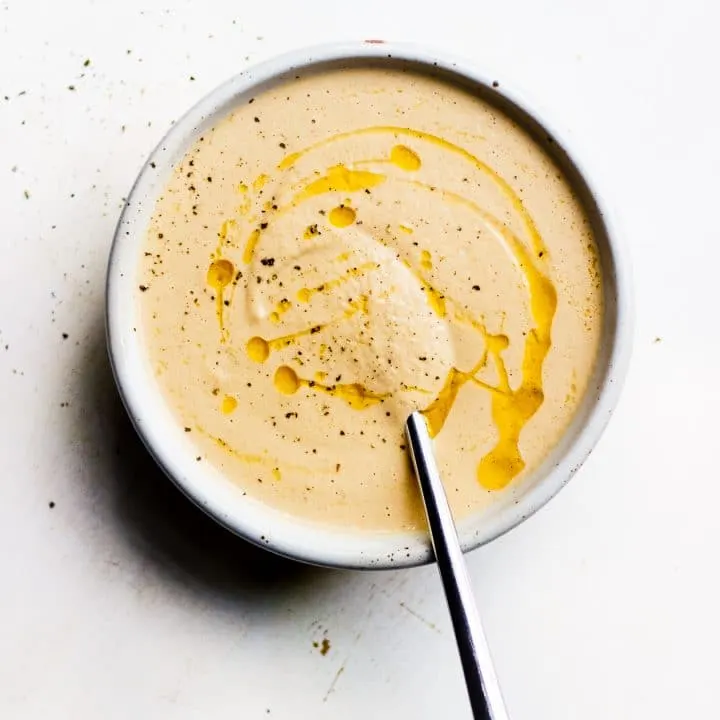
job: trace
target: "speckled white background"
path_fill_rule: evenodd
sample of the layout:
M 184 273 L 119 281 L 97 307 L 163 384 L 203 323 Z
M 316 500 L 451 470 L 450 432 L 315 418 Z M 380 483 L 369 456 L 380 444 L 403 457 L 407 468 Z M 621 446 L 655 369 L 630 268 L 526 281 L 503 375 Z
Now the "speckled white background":
M 506 83 L 532 92 L 579 146 L 619 214 L 634 257 L 638 307 L 635 355 L 621 406 L 597 450 L 565 492 L 525 525 L 468 560 L 512 720 L 631 720 L 717 717 L 716 679 L 720 597 L 718 574 L 720 482 L 717 459 L 717 274 L 720 246 L 715 215 L 720 147 L 717 131 L 720 7 L 711 0 L 555 0 L 551 3 L 445 0 L 441 3 L 363 1 L 179 3 L 0 0 L 0 716 L 4 719 L 311 718 L 468 718 L 460 669 L 434 568 L 378 575 L 322 571 L 300 567 L 248 547 L 202 517 L 157 471 L 132 432 L 116 397 L 105 354 L 102 316 L 105 260 L 121 203 L 145 157 L 173 119 L 220 81 L 255 61 L 292 47 L 336 39 L 383 37 L 428 42 L 471 58 Z M 313 646 L 325 636 L 332 647 L 325 657 Z

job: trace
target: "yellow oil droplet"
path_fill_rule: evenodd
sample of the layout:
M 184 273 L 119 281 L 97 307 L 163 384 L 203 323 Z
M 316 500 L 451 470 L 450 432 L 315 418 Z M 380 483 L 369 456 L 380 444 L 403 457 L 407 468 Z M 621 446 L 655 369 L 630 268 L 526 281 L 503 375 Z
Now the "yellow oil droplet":
M 275 466 L 272 470 L 272 473 L 273 477 L 276 481 L 280 481 L 282 478 L 281 472 L 279 468 Z
M 317 382 L 321 382 L 325 380 L 327 376 L 327 372 L 321 371 L 316 371 L 314 375 L 314 377 Z
M 214 260 L 209 267 L 207 274 L 207 283 L 217 291 L 221 291 L 232 282 L 234 275 L 234 267 L 232 262 L 226 259 L 221 259 Z
M 262 363 L 266 361 L 270 353 L 269 343 L 261 337 L 255 336 L 250 339 L 247 344 L 246 349 L 248 357 L 255 362 Z
M 300 381 L 294 370 L 288 366 L 283 365 L 278 368 L 274 376 L 274 385 L 277 390 L 283 394 L 287 395 L 291 395 L 296 393 L 300 386 Z
M 295 202 L 299 202 L 308 198 L 330 192 L 356 192 L 374 187 L 386 181 L 386 176 L 381 174 L 368 171 L 351 170 L 342 165 L 337 165 L 327 169 L 327 174 L 311 182 L 295 196 Z
M 420 262 L 422 268 L 426 270 L 432 270 L 433 266 L 432 261 L 432 257 L 430 252 L 424 249 L 421 253 L 421 257 Z
M 242 194 L 246 194 L 247 193 L 249 189 L 247 185 L 242 182 L 238 185 L 237 189 L 238 193 Z
M 245 462 L 252 464 L 262 464 L 266 463 L 268 459 L 267 455 L 259 455 L 243 453 L 237 450 L 223 438 L 215 436 L 209 433 L 202 428 L 198 426 L 198 430 L 207 437 L 213 441 L 216 445 L 224 450 L 229 454 Z
M 222 222 L 219 234 L 219 240 L 223 241 L 227 240 L 229 236 L 237 226 L 237 222 L 233 219 L 229 219 Z
M 299 302 L 305 303 L 309 302 L 312 296 L 312 291 L 308 288 L 301 288 L 297 293 L 297 298 Z
M 365 409 L 380 402 L 385 398 L 389 396 L 388 394 L 378 394 L 370 391 L 362 385 L 357 383 L 337 385 L 328 388 L 320 387 L 321 390 L 344 400 L 351 408 L 359 410 Z
M 252 260 L 255 249 L 259 241 L 261 233 L 259 229 L 254 229 L 248 238 L 245 249 L 243 255 L 243 262 L 248 265 Z
M 320 234 L 318 225 L 315 223 L 308 226 L 305 230 L 303 234 L 304 239 L 308 240 L 312 239 L 316 237 Z
M 227 330 L 224 325 L 224 312 L 225 302 L 223 296 L 224 288 L 228 286 L 233 280 L 235 271 L 234 265 L 229 260 L 222 258 L 218 258 L 211 263 L 208 269 L 206 276 L 207 283 L 216 291 L 216 314 L 220 329 L 220 339 L 221 343 L 226 343 L 228 336 Z
M 507 486 L 512 479 L 524 469 L 525 463 L 520 454 L 517 443 L 509 439 L 502 439 L 493 450 L 480 460 L 477 470 L 477 478 L 479 483 L 488 490 L 500 490 Z
M 355 222 L 356 216 L 356 212 L 353 208 L 346 205 L 339 205 L 331 210 L 328 217 L 331 224 L 336 227 L 343 228 L 348 226 Z
M 522 429 L 543 403 L 544 399 L 541 383 L 541 363 L 538 367 L 537 359 L 546 353 L 545 342 L 538 334 L 537 330 L 532 330 L 526 342 L 521 385 L 514 391 L 510 386 L 508 373 L 501 353 L 509 347 L 509 338 L 504 335 L 486 335 L 487 356 L 494 359 L 498 376 L 498 386 L 492 394 L 491 414 L 499 435 L 496 446 L 481 459 L 477 469 L 478 482 L 489 490 L 499 490 L 507 486 L 526 466 L 519 449 L 520 435 Z
M 492 335 L 486 334 L 487 352 L 492 355 L 496 355 L 508 348 L 509 344 L 509 338 L 503 334 Z
M 404 392 L 415 392 L 425 394 L 432 394 L 432 391 L 422 387 L 414 385 L 409 385 L 401 382 L 401 390 Z
M 425 285 L 425 289 L 427 297 L 427 301 L 430 308 L 440 317 L 445 317 L 446 313 L 446 304 L 445 297 L 441 292 L 429 285 Z
M 253 182 L 253 190 L 256 192 L 262 190 L 270 178 L 267 174 L 260 174 Z
M 451 368 L 444 384 L 434 401 L 422 412 L 426 419 L 430 436 L 435 437 L 443 427 L 460 389 L 467 381 L 467 376 L 455 368 Z
M 237 230 L 237 222 L 232 219 L 226 219 L 221 225 L 218 235 L 218 244 L 214 255 L 219 259 L 223 254 L 224 246 L 233 244 L 233 240 Z
M 411 263 L 407 260 L 403 260 L 403 263 L 417 279 L 421 285 L 422 289 L 426 294 L 427 304 L 435 314 L 442 318 L 446 316 L 447 312 L 447 305 L 445 295 L 428 283 L 422 275 L 414 269 Z
M 235 411 L 238 405 L 238 402 L 235 397 L 227 395 L 223 399 L 221 405 L 221 409 L 222 413 L 228 415 Z
M 283 170 L 291 168 L 300 157 L 304 154 L 302 150 L 299 152 L 294 152 L 287 155 L 285 157 L 278 165 L 278 169 Z
M 413 234 L 413 229 L 409 226 L 404 224 L 400 224 L 399 227 L 400 231 L 406 234 Z
M 281 350 L 291 345 L 301 338 L 319 333 L 324 329 L 325 325 L 321 324 L 311 326 L 299 331 L 283 336 L 267 340 L 260 338 L 266 345 L 269 352 L 274 351 Z
M 286 298 L 284 298 L 278 302 L 273 310 L 270 314 L 269 318 L 272 322 L 276 324 L 280 322 L 283 314 L 290 310 L 293 304 Z
M 283 365 L 278 368 L 274 377 L 275 388 L 281 393 L 287 395 L 295 394 L 302 385 L 311 390 L 324 393 L 341 399 L 354 409 L 362 410 L 383 401 L 390 394 L 379 394 L 369 390 L 359 383 L 324 385 L 317 381 L 300 378 L 292 368 Z
M 507 486 L 524 468 L 525 464 L 519 449 L 520 432 L 529 419 L 534 415 L 542 404 L 544 399 L 543 391 L 538 387 L 528 387 L 523 384 L 515 392 L 493 393 L 492 416 L 500 436 L 494 448 L 481 459 L 477 469 L 478 482 L 489 490 L 499 490 Z M 507 377 L 503 367 L 500 374 Z
M 344 318 L 350 318 L 359 312 L 367 315 L 369 312 L 369 295 L 363 294 L 356 300 L 350 302 L 347 308 L 344 312 Z
M 421 160 L 418 154 L 406 146 L 402 145 L 396 145 L 391 149 L 390 158 L 391 162 L 401 169 L 407 171 L 417 171 L 421 166 Z

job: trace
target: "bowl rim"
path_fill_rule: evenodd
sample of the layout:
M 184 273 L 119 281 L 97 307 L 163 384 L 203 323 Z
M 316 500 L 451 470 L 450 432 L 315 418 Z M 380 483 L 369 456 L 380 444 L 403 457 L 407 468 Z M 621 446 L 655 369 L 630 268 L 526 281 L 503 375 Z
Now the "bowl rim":
M 596 217 L 607 242 L 607 255 L 614 294 L 612 346 L 606 356 L 604 371 L 596 389 L 594 402 L 571 441 L 534 486 L 496 516 L 475 526 L 460 522 L 459 533 L 464 552 L 471 550 L 503 535 L 539 510 L 567 484 L 597 443 L 618 401 L 632 349 L 633 313 L 630 263 L 628 253 L 605 202 L 568 139 L 527 96 L 498 83 L 470 61 L 424 45 L 372 40 L 324 44 L 293 50 L 246 69 L 211 91 L 175 122 L 144 163 L 124 205 L 115 231 L 108 262 L 106 288 L 106 328 L 111 367 L 123 402 L 137 432 L 160 467 L 184 494 L 221 524 L 245 540 L 295 560 L 317 565 L 358 569 L 379 569 L 417 566 L 434 561 L 427 533 L 373 533 L 320 525 L 287 514 L 250 497 L 208 463 L 194 462 L 188 441 L 181 437 L 181 426 L 168 408 L 146 362 L 136 328 L 136 273 L 148 215 L 174 164 L 183 156 L 201 130 L 211 126 L 245 95 L 289 72 L 326 64 L 369 61 L 408 62 L 430 73 L 448 73 L 515 109 L 549 136 L 566 157 L 596 209 Z

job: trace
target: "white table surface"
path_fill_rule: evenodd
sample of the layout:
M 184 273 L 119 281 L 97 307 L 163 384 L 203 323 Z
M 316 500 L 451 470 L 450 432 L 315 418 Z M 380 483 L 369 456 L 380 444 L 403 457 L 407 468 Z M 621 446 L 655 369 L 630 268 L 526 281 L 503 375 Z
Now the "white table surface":
M 720 6 L 712 0 L 552 0 L 405 2 L 176 2 L 124 2 L 0 0 L 0 719 L 78 719 L 433 718 L 469 718 L 453 638 L 435 568 L 376 575 L 307 569 L 251 548 L 218 528 L 185 501 L 149 460 L 122 413 L 108 368 L 103 335 L 103 288 L 106 257 L 122 201 L 146 155 L 173 119 L 227 76 L 280 51 L 321 41 L 383 37 L 431 43 L 472 58 L 506 84 L 531 91 L 573 139 L 616 210 L 634 257 L 637 300 L 636 345 L 621 405 L 596 451 L 567 489 L 521 528 L 467 558 L 512 720 L 718 719 L 717 679 L 720 638 L 720 475 L 718 463 L 720 237 L 718 231 Z M 314 645 L 326 637 L 331 645 L 325 656 Z

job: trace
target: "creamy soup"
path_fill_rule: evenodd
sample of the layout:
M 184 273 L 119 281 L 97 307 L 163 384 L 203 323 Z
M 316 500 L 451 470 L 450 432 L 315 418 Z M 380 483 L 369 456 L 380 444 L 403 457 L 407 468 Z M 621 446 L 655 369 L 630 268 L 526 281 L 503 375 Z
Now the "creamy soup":
M 497 108 L 472 93 L 432 77 L 408 71 L 371 67 L 306 73 L 248 99 L 196 141 L 173 172 L 155 207 L 141 261 L 138 294 L 147 353 L 163 392 L 199 461 L 213 464 L 249 495 L 304 519 L 374 530 L 414 529 L 425 524 L 403 432 L 406 416 L 415 408 L 423 411 L 434 439 L 439 464 L 456 520 L 479 510 L 528 476 L 560 439 L 587 388 L 598 350 L 604 305 L 597 251 L 585 212 L 561 171 L 534 139 Z

